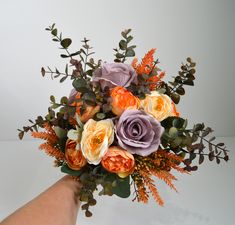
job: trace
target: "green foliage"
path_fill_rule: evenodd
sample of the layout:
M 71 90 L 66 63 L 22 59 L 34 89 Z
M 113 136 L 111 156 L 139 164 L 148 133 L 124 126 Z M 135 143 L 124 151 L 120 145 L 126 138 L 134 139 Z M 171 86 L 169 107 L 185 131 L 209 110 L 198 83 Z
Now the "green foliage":
M 128 198 L 130 195 L 130 176 L 129 176 L 125 178 L 116 178 L 114 185 L 112 189 L 113 194 L 117 195 L 119 197 L 124 198 Z
M 174 77 L 174 80 L 168 83 L 162 82 L 160 88 L 164 88 L 165 90 L 165 94 L 167 94 L 172 99 L 175 104 L 178 104 L 180 100 L 180 97 L 185 94 L 185 90 L 183 86 L 186 85 L 192 86 L 194 85 L 195 75 L 195 69 L 196 63 L 192 61 L 192 59 L 188 57 L 187 60 L 188 61 L 184 64 L 182 64 L 181 69 L 178 73 L 178 76 Z
M 135 55 L 134 47 L 135 48 L 137 47 L 134 45 L 129 46 L 129 44 L 133 38 L 129 33 L 131 32 L 131 29 L 124 30 L 126 31 L 121 32 L 123 39 L 120 40 L 119 44 L 119 48 L 116 48 L 114 49 L 115 53 L 115 57 L 116 57 L 114 61 L 117 62 L 125 62 L 127 57 L 134 57 Z
M 83 171 L 81 170 L 73 170 L 69 168 L 65 163 L 61 168 L 61 172 L 74 176 L 80 176 L 81 175 Z
M 206 137 L 214 131 L 209 127 L 205 127 L 204 123 L 199 123 L 194 125 L 193 129 L 187 129 L 187 120 L 179 117 L 169 117 L 161 122 L 162 126 L 166 129 L 162 137 L 161 143 L 164 148 L 172 151 L 179 155 L 184 154 L 188 155 L 188 157 L 185 156 L 184 164 L 186 165 L 185 169 L 189 171 L 193 171 L 197 169 L 197 166 L 191 166 L 192 162 L 198 157 L 198 163 L 201 164 L 204 162 L 204 157 L 207 156 L 210 161 L 216 160 L 217 163 L 220 163 L 221 159 L 226 161 L 229 159 L 226 148 L 223 143 L 214 144 L 215 136 L 208 139 Z M 206 153 L 206 148 L 205 143 L 208 147 L 208 151 Z

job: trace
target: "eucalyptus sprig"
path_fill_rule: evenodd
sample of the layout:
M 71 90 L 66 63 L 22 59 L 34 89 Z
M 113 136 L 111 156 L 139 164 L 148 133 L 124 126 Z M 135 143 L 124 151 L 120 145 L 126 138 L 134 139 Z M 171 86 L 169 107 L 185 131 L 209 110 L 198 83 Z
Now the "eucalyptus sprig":
M 199 164 L 202 164 L 206 155 L 211 162 L 216 158 L 216 162 L 219 164 L 221 160 L 229 161 L 229 158 L 227 153 L 228 151 L 223 143 L 212 143 L 217 138 L 213 137 L 206 137 L 214 131 L 209 127 L 205 127 L 204 123 L 200 123 L 195 125 L 192 129 L 187 129 L 187 120 L 177 117 L 169 117 L 161 123 L 165 129 L 165 131 L 162 137 L 161 143 L 164 148 L 174 152 L 179 155 L 183 155 L 185 158 L 184 162 L 186 166 L 185 169 L 189 171 L 197 170 L 197 166 L 191 166 L 191 164 L 196 157 L 199 156 Z M 206 145 L 208 146 L 207 151 L 206 151 Z
M 61 47 L 59 48 L 65 50 L 66 54 L 61 54 L 60 56 L 63 58 L 71 58 L 72 60 L 73 56 L 75 56 L 80 54 L 80 51 L 74 52 L 75 53 L 71 53 L 68 51 L 68 47 L 71 45 L 72 41 L 70 38 L 63 38 L 62 33 L 58 34 L 58 30 L 55 26 L 55 22 L 54 24 L 51 25 L 53 26 L 49 26 L 49 27 L 44 30 L 46 30 L 50 32 L 52 36 L 52 40 L 55 42 L 59 42 Z
M 180 96 L 185 94 L 185 90 L 183 86 L 185 85 L 194 86 L 195 74 L 196 70 L 195 69 L 196 63 L 192 61 L 192 60 L 189 56 L 186 61 L 188 61 L 186 63 L 182 63 L 182 65 L 179 72 L 178 71 L 178 76 L 174 77 L 173 76 L 174 80 L 167 83 L 166 82 L 162 82 L 160 87 L 165 89 L 165 94 L 167 94 L 173 100 L 175 104 L 178 104 L 180 100 Z
M 122 30 L 121 34 L 123 38 L 124 39 L 121 39 L 119 43 L 119 46 L 120 47 L 112 49 L 115 51 L 115 57 L 117 57 L 113 60 L 116 62 L 120 62 L 124 63 L 125 62 L 127 57 L 134 57 L 135 55 L 134 47 L 135 49 L 136 47 L 136 45 L 129 45 L 133 38 L 134 37 L 128 34 L 131 32 L 131 29 L 128 29 L 123 31 Z
M 22 140 L 24 136 L 24 134 L 30 131 L 30 132 L 34 131 L 38 131 L 39 128 L 43 128 L 43 126 L 46 121 L 42 116 L 38 116 L 35 120 L 35 121 L 30 120 L 32 119 L 27 120 L 33 125 L 27 126 L 23 126 L 23 128 L 21 129 L 17 129 L 18 133 L 19 131 L 18 136 L 21 141 Z

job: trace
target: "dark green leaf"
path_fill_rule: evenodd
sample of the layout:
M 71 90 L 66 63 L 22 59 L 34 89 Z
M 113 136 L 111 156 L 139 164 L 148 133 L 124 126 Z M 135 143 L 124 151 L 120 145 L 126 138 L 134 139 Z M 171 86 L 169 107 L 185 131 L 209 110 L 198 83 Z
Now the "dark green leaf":
M 116 186 L 112 188 L 112 190 L 113 194 L 114 194 L 122 198 L 126 198 L 130 196 L 130 178 L 129 176 L 125 178 L 118 178 L 116 181 Z
M 79 78 L 77 79 L 75 79 L 72 84 L 75 89 L 77 90 L 82 87 L 84 87 L 82 88 L 86 87 L 87 84 L 85 79 Z
M 172 93 L 170 97 L 171 97 L 171 98 L 175 104 L 178 104 L 180 100 L 180 95 L 176 94 L 177 93 Z
M 115 56 L 118 58 L 124 58 L 124 55 L 120 53 L 116 53 Z
M 71 169 L 65 164 L 61 167 L 61 172 L 74 176 L 80 176 L 82 174 L 82 170 L 80 170 L 76 171 Z
M 19 139 L 22 140 L 24 135 L 24 131 L 21 131 L 18 135 Z
M 186 80 L 182 82 L 184 83 L 182 84 L 193 86 L 194 84 L 195 83 L 191 80 Z
M 41 69 L 41 73 L 44 78 L 46 72 L 43 66 Z
M 72 41 L 70 38 L 66 38 L 61 41 L 61 46 L 66 49 L 71 45 Z
M 68 98 L 64 96 L 63 96 L 60 101 L 61 104 L 68 104 Z
M 98 113 L 97 112 L 96 117 L 101 120 L 105 118 L 107 116 L 103 113 Z
M 121 40 L 119 43 L 119 46 L 121 50 L 126 50 L 127 46 L 127 42 L 125 40 Z
M 128 49 L 126 52 L 126 57 L 134 57 L 135 55 L 135 51 L 132 49 Z
M 177 93 L 181 95 L 184 95 L 185 93 L 185 91 L 183 87 L 178 87 L 176 90 Z
M 64 82 L 67 78 L 69 76 L 65 76 L 60 79 L 60 83 Z
M 53 29 L 51 32 L 51 33 L 53 36 L 57 36 L 57 29 Z
M 78 51 L 69 55 L 72 57 L 78 55 L 82 52 Z
M 64 54 L 59 55 L 63 58 L 67 58 L 71 56 L 69 56 Z
M 53 103 L 55 103 L 55 98 L 52 94 L 50 97 L 50 101 Z
M 199 159 L 199 164 L 202 164 L 204 160 L 204 155 L 200 154 Z

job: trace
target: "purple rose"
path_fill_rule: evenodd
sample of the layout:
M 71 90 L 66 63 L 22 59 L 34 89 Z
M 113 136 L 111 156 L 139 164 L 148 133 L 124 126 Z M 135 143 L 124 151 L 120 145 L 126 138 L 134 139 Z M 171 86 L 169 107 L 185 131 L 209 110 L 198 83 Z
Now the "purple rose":
M 131 66 L 123 63 L 104 63 L 101 68 L 95 69 L 93 77 L 93 81 L 98 82 L 101 84 L 102 89 L 104 89 L 106 85 L 110 88 L 112 88 L 116 86 L 128 87 L 132 83 L 137 83 L 137 75 L 134 70 Z
M 143 111 L 137 110 L 125 110 L 120 117 L 115 126 L 115 131 L 118 142 L 118 145 L 132 154 L 138 154 L 136 155 L 146 156 L 158 150 L 160 143 L 160 139 L 164 131 L 164 129 L 158 121 L 154 118 Z

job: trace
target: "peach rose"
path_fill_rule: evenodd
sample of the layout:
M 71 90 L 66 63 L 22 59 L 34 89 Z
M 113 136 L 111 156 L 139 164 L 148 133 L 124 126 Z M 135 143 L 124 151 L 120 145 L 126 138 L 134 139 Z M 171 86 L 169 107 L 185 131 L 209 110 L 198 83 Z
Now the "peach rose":
M 87 160 L 89 164 L 91 164 L 98 165 L 100 162 L 102 158 L 108 150 L 108 147 L 113 143 L 114 137 L 114 125 L 111 119 L 108 119 L 99 121 L 95 121 L 91 119 L 84 125 L 84 129 L 82 133 L 81 144 L 81 149 L 84 156 Z
M 111 90 L 111 101 L 112 111 L 115 115 L 120 116 L 123 112 L 124 111 L 128 109 L 138 109 L 140 105 L 140 101 L 139 98 L 136 97 L 130 92 L 124 88 L 119 86 L 117 86 Z
M 177 113 L 175 105 L 172 101 L 171 98 L 167 95 L 158 93 L 157 91 L 153 91 L 150 95 L 147 95 L 145 99 L 141 100 L 141 106 L 144 110 L 146 112 L 151 115 L 159 121 L 161 121 L 165 119 L 170 116 L 176 116 L 178 115 L 178 111 Z
M 119 177 L 124 178 L 131 174 L 134 170 L 135 163 L 133 155 L 117 146 L 113 146 L 109 148 L 107 153 L 103 157 L 101 162 L 103 167 L 108 171 L 112 173 L 116 173 Z
M 97 113 L 100 111 L 100 107 L 99 105 L 93 106 L 87 105 L 85 110 L 83 114 L 81 115 L 80 111 L 82 104 L 82 102 L 75 102 L 75 101 L 70 105 L 75 106 L 76 106 L 76 112 L 79 117 L 81 121 L 81 122 L 85 123 L 86 122 L 91 118 Z M 81 93 L 78 92 L 75 97 L 75 99 L 80 99 Z
M 79 170 L 84 166 L 85 166 L 87 162 L 83 155 L 81 150 L 77 150 L 76 147 L 77 144 L 76 141 L 75 141 L 68 139 L 66 143 L 65 150 L 65 157 L 68 167 L 74 170 Z

